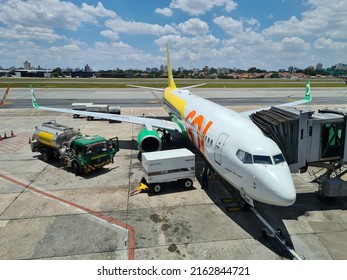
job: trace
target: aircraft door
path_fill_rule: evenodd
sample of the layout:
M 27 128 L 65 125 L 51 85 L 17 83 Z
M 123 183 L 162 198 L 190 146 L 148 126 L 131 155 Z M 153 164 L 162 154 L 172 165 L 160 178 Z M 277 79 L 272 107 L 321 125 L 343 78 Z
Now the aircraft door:
M 226 141 L 228 137 L 228 135 L 224 133 L 222 133 L 218 138 L 215 146 L 214 153 L 214 158 L 216 163 L 220 165 L 221 165 L 222 157 L 222 151 Z

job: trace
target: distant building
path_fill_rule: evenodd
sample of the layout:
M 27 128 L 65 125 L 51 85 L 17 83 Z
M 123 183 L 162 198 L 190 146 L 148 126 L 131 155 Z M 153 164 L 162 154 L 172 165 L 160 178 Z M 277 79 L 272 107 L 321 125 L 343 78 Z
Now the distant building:
M 161 65 L 160 68 L 160 72 L 167 73 L 167 66 L 165 65 Z
M 24 71 L 25 70 L 30 70 L 31 69 L 31 65 L 29 61 L 28 63 L 27 59 L 23 64 Z
M 323 67 L 322 63 L 318 63 L 316 66 L 316 71 L 320 71 L 324 68 Z
M 218 68 L 217 70 L 217 74 L 229 74 L 230 73 L 230 69 L 228 68 L 222 67 L 224 68 Z
M 84 71 L 87 72 L 92 72 L 92 69 L 91 68 L 87 63 L 84 68 Z

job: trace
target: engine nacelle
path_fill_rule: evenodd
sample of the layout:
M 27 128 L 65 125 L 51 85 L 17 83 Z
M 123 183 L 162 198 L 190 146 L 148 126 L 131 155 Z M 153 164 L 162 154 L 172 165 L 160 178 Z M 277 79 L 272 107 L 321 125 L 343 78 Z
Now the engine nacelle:
M 160 136 L 157 131 L 151 130 L 147 130 L 146 128 L 139 132 L 137 139 L 138 147 L 138 149 L 142 152 L 148 152 L 157 151 L 161 150 L 162 141 Z

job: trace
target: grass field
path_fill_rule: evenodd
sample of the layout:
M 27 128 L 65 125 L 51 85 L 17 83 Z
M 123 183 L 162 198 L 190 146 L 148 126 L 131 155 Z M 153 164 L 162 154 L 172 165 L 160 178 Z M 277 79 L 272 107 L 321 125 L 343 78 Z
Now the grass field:
M 76 78 L 0 78 L 0 88 L 5 88 L 9 85 L 13 88 L 26 88 L 32 85 L 36 88 L 127 88 L 127 84 L 163 88 L 167 86 L 167 82 L 166 78 L 160 79 L 140 78 L 118 79 L 92 78 L 88 79 Z M 301 87 L 305 86 L 306 80 L 274 79 L 249 79 L 245 80 L 239 79 L 175 79 L 176 85 L 180 87 L 204 83 L 207 84 L 201 87 L 210 88 L 282 88 Z M 346 87 L 346 83 L 341 79 L 309 79 L 312 87 Z

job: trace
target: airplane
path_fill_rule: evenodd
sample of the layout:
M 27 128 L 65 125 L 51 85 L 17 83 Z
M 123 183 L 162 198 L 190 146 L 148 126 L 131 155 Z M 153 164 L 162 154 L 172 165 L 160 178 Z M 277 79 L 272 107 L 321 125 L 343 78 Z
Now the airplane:
M 0 103 L 0 106 L 6 105 L 5 104 L 9 91 L 10 87 L 10 84 L 7 88 L 7 90 L 6 90 Z
M 32 106 L 37 109 L 88 116 L 137 124 L 145 126 L 139 133 L 137 139 L 139 152 L 157 151 L 161 149 L 162 139 L 156 128 L 167 132 L 176 131 L 188 138 L 201 153 L 211 168 L 222 178 L 240 192 L 242 205 L 254 206 L 254 201 L 277 206 L 290 206 L 296 201 L 296 193 L 290 170 L 280 149 L 273 140 L 265 136 L 261 130 L 250 120 L 249 115 L 255 111 L 239 113 L 195 95 L 188 90 L 199 85 L 177 88 L 173 78 L 168 45 L 166 45 L 166 50 L 168 70 L 168 85 L 165 89 L 137 86 L 132 87 L 142 88 L 153 91 L 163 91 L 163 99 L 159 102 L 169 114 L 171 121 L 152 118 L 81 111 L 39 106 L 34 91 L 31 86 Z M 291 106 L 303 104 L 311 101 L 310 84 L 307 82 L 305 99 L 284 104 L 279 106 Z

